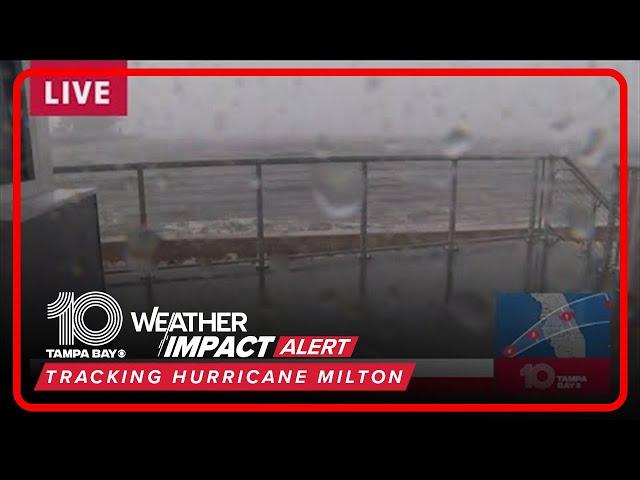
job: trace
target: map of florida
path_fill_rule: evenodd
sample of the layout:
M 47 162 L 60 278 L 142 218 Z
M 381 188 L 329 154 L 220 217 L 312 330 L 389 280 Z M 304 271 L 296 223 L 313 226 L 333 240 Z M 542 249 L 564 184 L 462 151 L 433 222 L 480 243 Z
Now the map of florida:
M 586 357 L 586 341 L 572 312 L 569 305 L 570 303 L 563 294 L 555 293 L 532 293 L 531 295 L 540 303 L 541 307 L 539 320 L 543 338 L 548 338 L 556 357 L 561 358 L 582 358 Z

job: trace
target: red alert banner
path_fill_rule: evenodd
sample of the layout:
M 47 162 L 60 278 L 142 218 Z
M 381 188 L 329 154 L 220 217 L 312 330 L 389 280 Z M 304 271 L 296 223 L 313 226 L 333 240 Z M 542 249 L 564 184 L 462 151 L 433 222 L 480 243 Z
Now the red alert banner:
M 46 362 L 42 370 L 36 386 L 35 391 L 247 391 L 406 391 L 416 363 L 398 362 L 389 363 L 383 362 L 293 362 L 183 363 L 139 362 L 103 363 L 52 363 Z

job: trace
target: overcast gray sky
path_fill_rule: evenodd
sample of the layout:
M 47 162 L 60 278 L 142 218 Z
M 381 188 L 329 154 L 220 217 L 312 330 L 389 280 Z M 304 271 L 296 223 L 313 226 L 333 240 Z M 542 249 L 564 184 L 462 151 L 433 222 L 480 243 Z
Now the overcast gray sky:
M 504 78 L 415 77 L 411 78 L 226 78 L 130 78 L 129 83 L 129 114 L 120 125 L 124 132 L 162 138 L 194 138 L 217 142 L 274 142 L 300 139 L 365 137 L 377 139 L 412 138 L 430 140 L 444 139 L 452 130 L 461 129 L 476 141 L 472 145 L 490 146 L 497 151 L 509 151 L 520 142 L 547 145 L 550 150 L 577 154 L 597 149 L 599 154 L 617 155 L 619 129 L 618 86 L 613 78 Z M 602 61 L 588 62 L 298 62 L 130 61 L 130 67 L 326 66 L 361 67 L 382 66 L 469 67 L 509 66 L 542 67 L 614 67 L 625 75 L 629 84 L 630 100 L 630 151 L 638 151 L 638 92 L 640 88 L 638 62 Z

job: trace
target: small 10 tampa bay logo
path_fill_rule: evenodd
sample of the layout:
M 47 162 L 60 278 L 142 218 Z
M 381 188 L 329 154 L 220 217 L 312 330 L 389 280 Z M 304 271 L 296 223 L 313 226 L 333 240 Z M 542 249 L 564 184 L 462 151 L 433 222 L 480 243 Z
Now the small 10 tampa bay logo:
M 76 348 L 76 341 L 92 347 L 101 347 L 113 341 L 119 335 L 123 322 L 123 315 L 121 307 L 114 298 L 104 292 L 96 291 L 90 291 L 76 298 L 73 292 L 60 292 L 55 300 L 47 305 L 47 318 L 58 320 L 58 345 L 65 348 L 58 348 L 46 349 L 48 358 L 123 358 L 127 354 L 121 349 L 92 348 Z M 90 328 L 85 321 L 85 315 L 90 308 L 100 308 L 106 313 L 106 321 L 103 327 L 96 329 Z

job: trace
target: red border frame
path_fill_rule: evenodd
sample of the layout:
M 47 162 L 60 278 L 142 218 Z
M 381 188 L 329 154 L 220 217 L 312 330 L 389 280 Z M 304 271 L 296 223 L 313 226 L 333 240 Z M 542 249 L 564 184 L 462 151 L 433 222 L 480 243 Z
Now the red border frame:
M 277 412 L 312 411 L 371 412 L 375 411 L 398 412 L 608 412 L 619 409 L 626 400 L 628 392 L 628 329 L 627 264 L 628 252 L 627 221 L 628 89 L 625 77 L 615 69 L 557 68 L 363 68 L 225 68 L 202 69 L 182 68 L 158 68 L 124 69 L 28 69 L 20 73 L 15 80 L 13 90 L 13 219 L 21 219 L 21 127 L 21 100 L 20 89 L 25 79 L 35 76 L 59 77 L 100 75 L 137 77 L 146 76 L 345 76 L 353 77 L 370 76 L 417 76 L 546 77 L 550 76 L 577 77 L 611 77 L 618 82 L 620 89 L 620 299 L 620 389 L 618 397 L 612 403 L 542 404 L 523 403 L 519 404 L 489 403 L 485 404 L 453 403 L 421 404 L 312 404 L 308 403 L 272 404 L 184 404 L 178 403 L 130 404 L 37 404 L 26 402 L 21 393 L 21 221 L 13 221 L 13 339 L 13 396 L 19 406 L 28 411 L 102 411 L 152 412 L 163 411 L 264 411 Z

